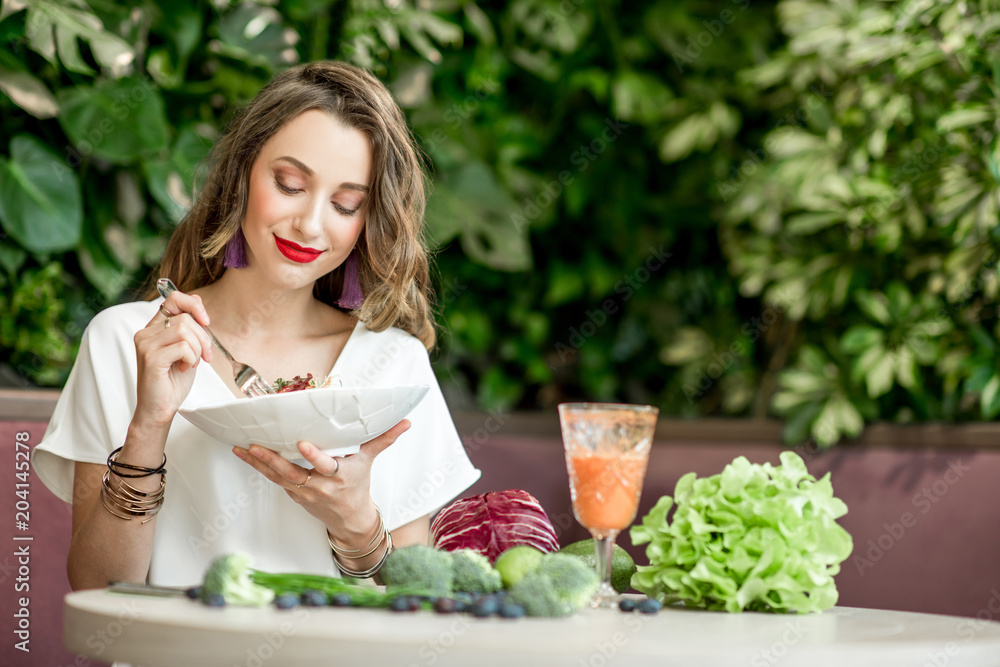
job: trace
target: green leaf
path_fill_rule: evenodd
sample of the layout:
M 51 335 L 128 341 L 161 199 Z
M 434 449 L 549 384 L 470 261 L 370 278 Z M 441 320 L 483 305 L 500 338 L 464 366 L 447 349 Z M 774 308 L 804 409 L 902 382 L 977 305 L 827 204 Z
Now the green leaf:
M 883 294 L 861 291 L 856 294 L 856 301 L 863 312 L 869 317 L 879 323 L 885 325 L 889 325 L 891 321 L 887 300 Z
M 13 102 L 32 115 L 40 119 L 46 119 L 55 116 L 59 111 L 59 106 L 52 94 L 42 82 L 27 72 L 10 70 L 0 67 L 0 88 Z
M 893 387 L 894 369 L 894 359 L 891 353 L 886 352 L 878 358 L 865 374 L 865 380 L 869 397 L 875 398 L 888 392 Z
M 704 137 L 707 121 L 701 114 L 692 114 L 681 121 L 664 135 L 660 143 L 660 158 L 666 162 L 674 162 L 686 157 L 700 145 L 704 142 Z
M 10 159 L 0 158 L 0 224 L 17 242 L 30 251 L 39 253 L 59 251 L 74 247 L 80 240 L 83 208 L 79 178 L 53 151 L 41 141 L 28 134 L 19 134 L 12 139 L 10 146 Z
M 843 394 L 838 394 L 827 406 L 831 406 L 832 414 L 842 433 L 850 437 L 856 437 L 861 434 L 864 427 L 864 421 L 861 415 L 855 406 Z
M 561 262 L 554 262 L 549 274 L 548 286 L 543 301 L 547 306 L 556 306 L 579 298 L 584 292 L 585 284 L 579 272 Z
M 993 420 L 1000 412 L 1000 375 L 994 374 L 983 389 L 980 402 L 982 417 L 985 420 Z
M 195 126 L 184 126 L 178 133 L 177 139 L 166 158 L 143 161 L 143 167 L 147 181 L 147 185 L 153 197 L 163 208 L 174 223 L 179 222 L 189 209 L 193 199 L 196 172 L 212 146 L 211 138 L 206 137 L 207 131 Z
M 80 38 L 88 42 L 95 59 L 101 66 L 106 68 L 115 76 L 121 76 L 132 63 L 135 55 L 132 46 L 122 38 L 105 30 L 103 24 L 82 0 L 34 0 L 30 3 L 26 30 L 33 49 L 55 65 L 56 42 L 59 46 L 59 54 L 65 68 L 82 73 L 89 73 L 89 68 L 80 57 L 76 39 Z M 57 38 L 53 39 L 53 31 Z
M 984 123 L 996 123 L 996 110 L 986 105 L 976 105 L 955 110 L 945 114 L 940 117 L 937 122 L 937 129 L 942 132 L 947 132 L 973 125 L 978 125 Z
M 126 273 L 121 265 L 107 249 L 102 241 L 95 235 L 94 231 L 88 228 L 85 234 L 78 254 L 84 274 L 92 285 L 97 288 L 106 300 L 111 301 L 118 297 L 126 285 Z
M 917 358 L 906 348 L 902 348 L 893 353 L 895 370 L 895 375 L 899 385 L 911 391 L 918 385 L 918 379 Z
M 856 354 L 874 346 L 883 344 L 884 338 L 883 331 L 869 325 L 856 325 L 845 332 L 841 340 L 841 347 L 845 352 Z
M 125 164 L 149 154 L 165 150 L 167 146 L 167 122 L 162 98 L 149 79 L 130 78 L 119 80 L 100 80 L 93 86 L 81 86 L 60 90 L 59 95 L 61 110 L 59 121 L 77 152 L 85 156 L 92 155 L 114 163 Z
M 82 58 L 80 52 L 76 33 L 62 26 L 56 26 L 55 31 L 55 35 L 59 56 L 62 63 L 65 68 L 71 71 L 87 75 L 93 75 L 94 71 Z
M 467 2 L 463 8 L 466 20 L 470 30 L 477 38 L 480 43 L 485 46 L 491 46 L 496 43 L 496 36 L 489 18 L 478 5 L 473 2 Z
M 831 211 L 827 212 L 816 212 L 804 213 L 787 218 L 785 224 L 785 228 L 789 234 L 798 235 L 810 235 L 834 225 L 841 224 L 845 221 L 843 212 L 837 211 Z
M 480 162 L 470 162 L 459 167 L 447 182 L 439 182 L 428 202 L 426 218 L 433 241 L 440 244 L 457 235 L 466 254 L 475 261 L 501 271 L 523 271 L 532 266 L 531 248 L 527 241 L 527 223 L 518 223 L 538 216 L 555 201 L 549 194 L 546 200 L 541 192 L 534 200 L 528 200 L 525 209 L 519 209 L 497 182 L 489 168 Z
M 24 263 L 28 256 L 26 251 L 21 248 L 11 244 L 0 242 L 0 265 L 9 275 L 13 276 L 20 268 Z
M 658 360 L 667 365 L 679 366 L 703 359 L 712 352 L 712 339 L 708 333 L 698 327 L 683 327 L 673 336 L 670 343 L 662 348 L 658 355 Z
M 864 423 L 860 414 L 847 398 L 838 393 L 834 395 L 825 403 L 821 412 L 812 425 L 811 432 L 821 447 L 828 447 L 838 442 L 846 435 L 852 437 L 858 436 L 863 429 Z
M 644 124 L 652 124 L 665 117 L 668 103 L 673 99 L 673 94 L 660 78 L 631 70 L 625 70 L 616 76 L 611 84 L 612 111 L 617 119 Z
M 286 27 L 280 13 L 272 7 L 261 6 L 253 3 L 243 3 L 225 13 L 218 24 L 219 39 L 210 44 L 210 49 L 224 56 L 269 69 L 275 69 L 298 62 L 298 54 L 293 47 L 299 37 L 295 32 Z
M 162 87 L 168 89 L 172 89 L 180 87 L 184 82 L 182 74 L 177 67 L 172 61 L 169 49 L 160 47 L 151 49 L 147 62 L 147 69 L 150 75 L 157 84 Z
M 33 50 L 44 57 L 51 65 L 57 65 L 56 54 L 56 47 L 53 26 L 48 16 L 43 12 L 33 9 L 27 16 L 25 33 L 28 38 L 28 43 Z
M 179 60 L 183 63 L 187 61 L 204 36 L 202 14 L 196 3 L 187 4 L 180 2 L 174 3 L 161 3 L 159 7 L 163 13 L 163 20 L 161 25 L 157 26 L 162 34 L 172 42 Z M 321 0 L 324 4 L 329 5 L 332 0 Z M 290 7 L 290 11 L 295 11 Z
M 789 390 L 802 393 L 819 391 L 828 386 L 829 381 L 826 377 L 795 369 L 788 369 L 781 374 L 780 382 L 783 387 Z

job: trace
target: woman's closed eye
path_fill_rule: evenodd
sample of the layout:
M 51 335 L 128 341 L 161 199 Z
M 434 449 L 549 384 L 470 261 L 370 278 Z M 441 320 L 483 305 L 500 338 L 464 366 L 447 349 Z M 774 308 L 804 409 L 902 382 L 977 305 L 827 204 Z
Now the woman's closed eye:
M 352 210 L 344 207 L 339 204 L 335 202 L 332 202 L 335 209 L 341 213 L 349 216 L 353 216 L 357 214 L 360 207 Z
M 282 192 L 286 194 L 296 194 L 302 191 L 301 189 L 294 188 L 281 182 L 279 179 L 275 179 L 274 183 L 277 188 Z
M 360 209 L 360 205 L 358 205 L 354 208 L 350 208 L 333 201 L 331 203 L 337 211 L 345 215 L 352 216 L 357 214 Z M 294 188 L 282 183 L 279 179 L 275 179 L 275 185 L 282 193 L 289 195 L 293 195 L 302 192 L 302 188 Z

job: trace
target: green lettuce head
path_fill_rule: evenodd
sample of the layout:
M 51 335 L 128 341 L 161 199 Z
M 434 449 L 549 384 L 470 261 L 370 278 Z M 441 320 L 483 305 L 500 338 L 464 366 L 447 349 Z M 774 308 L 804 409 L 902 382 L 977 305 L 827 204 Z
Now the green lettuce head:
M 651 565 L 638 567 L 631 584 L 635 589 L 666 602 L 683 601 L 690 607 L 729 611 L 818 612 L 836 605 L 838 595 L 833 577 L 853 549 L 852 538 L 835 520 L 847 513 L 846 504 L 834 497 L 829 473 L 819 480 L 810 475 L 801 457 L 787 450 L 780 455 L 781 466 L 751 464 L 745 457 L 738 457 L 719 474 L 699 480 L 693 472 L 683 476 L 676 485 L 674 498 L 663 496 L 639 525 L 630 529 L 633 544 L 649 543 L 646 552 Z M 667 517 L 673 507 L 672 521 Z

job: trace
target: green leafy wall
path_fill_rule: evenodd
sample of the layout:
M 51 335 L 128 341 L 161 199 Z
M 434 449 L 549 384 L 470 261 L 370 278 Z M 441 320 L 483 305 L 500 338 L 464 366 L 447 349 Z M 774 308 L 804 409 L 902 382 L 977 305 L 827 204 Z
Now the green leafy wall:
M 666 416 L 782 416 L 789 442 L 813 438 L 823 446 L 859 433 L 867 421 L 992 420 L 1000 411 L 1000 352 L 997 347 L 997 103 L 1000 12 L 995 2 L 702 1 L 524 0 L 505 2 L 339 0 L 136 2 L 35 0 L 26 7 L 4 0 L 0 32 L 0 361 L 5 383 L 61 384 L 85 324 L 102 307 L 134 297 L 197 186 L 197 166 L 233 111 L 283 67 L 315 58 L 340 58 L 373 69 L 395 92 L 434 170 L 427 228 L 435 249 L 440 324 L 439 376 L 453 406 L 507 410 L 549 407 L 568 398 L 656 403 Z

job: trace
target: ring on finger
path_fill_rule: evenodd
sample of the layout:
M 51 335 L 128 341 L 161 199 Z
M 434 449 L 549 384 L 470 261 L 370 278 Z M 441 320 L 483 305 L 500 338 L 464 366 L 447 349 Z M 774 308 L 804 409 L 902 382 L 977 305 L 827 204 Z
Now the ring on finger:
M 300 488 L 308 484 L 311 479 L 312 474 L 312 470 L 311 469 L 307 471 L 307 475 L 305 479 L 302 483 L 295 484 L 295 488 Z
M 159 307 L 159 312 L 164 315 L 164 324 L 165 328 L 170 328 L 170 320 L 175 314 L 171 313 L 161 304 Z
M 338 457 L 332 457 L 336 464 L 336 467 L 333 472 L 329 473 L 320 473 L 324 476 L 331 477 L 336 475 L 339 471 L 340 464 Z

